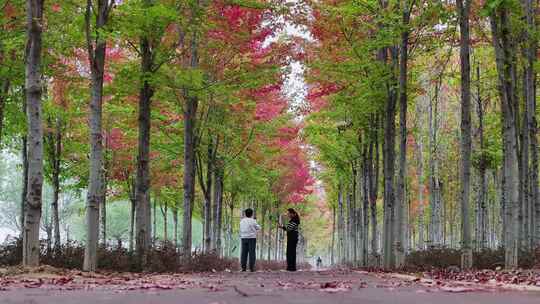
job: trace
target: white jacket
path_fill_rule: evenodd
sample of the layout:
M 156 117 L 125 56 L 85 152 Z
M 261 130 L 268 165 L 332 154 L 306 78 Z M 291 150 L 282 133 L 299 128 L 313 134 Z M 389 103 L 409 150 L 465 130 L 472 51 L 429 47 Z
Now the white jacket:
M 257 233 L 261 228 L 255 219 L 246 217 L 244 217 L 240 222 L 240 238 L 256 238 L 257 234 Z

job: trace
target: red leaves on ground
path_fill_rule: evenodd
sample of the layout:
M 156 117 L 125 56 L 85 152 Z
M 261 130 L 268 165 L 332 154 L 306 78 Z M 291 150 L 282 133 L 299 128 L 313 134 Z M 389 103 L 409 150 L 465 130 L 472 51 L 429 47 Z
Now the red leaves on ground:
M 288 281 L 290 282 L 276 281 L 277 286 L 284 290 L 293 289 L 317 290 L 320 291 L 330 293 L 344 292 L 352 290 L 350 282 L 341 282 L 335 281 L 319 283 L 312 281 L 305 282 L 303 281 Z
M 34 278 L 9 277 L 0 278 L 0 289 L 5 291 L 23 288 L 41 288 L 49 290 L 83 290 L 96 289 L 118 291 L 149 290 L 174 290 L 198 287 L 214 290 L 219 289 L 214 285 L 206 285 L 185 279 L 182 275 L 147 275 L 131 274 L 127 275 L 119 274 L 110 274 L 106 275 L 96 274 L 87 274 L 74 271 L 75 272 L 69 272 L 64 276 L 56 276 L 46 277 L 34 279 Z
M 510 284 L 527 285 L 540 286 L 540 272 L 532 270 L 528 271 L 504 271 L 486 270 L 462 272 L 457 272 L 446 269 L 440 269 L 438 270 L 434 270 L 424 273 L 424 276 L 436 280 L 447 280 L 478 283 L 505 284 Z
M 499 271 L 487 270 L 463 272 L 452 270 L 442 269 L 444 270 L 434 270 L 430 272 L 425 272 L 422 277 L 415 277 L 410 275 L 396 274 L 390 274 L 391 278 L 402 280 L 402 283 L 408 286 L 419 286 L 428 287 L 427 292 L 437 290 L 454 293 L 507 290 L 517 290 L 540 291 L 540 273 L 538 270 L 518 271 Z M 389 278 L 388 274 L 375 274 L 385 280 Z
M 322 283 L 320 289 L 322 291 L 330 293 L 334 293 L 338 292 L 349 291 L 351 290 L 351 286 L 343 282 L 328 282 L 326 283 Z

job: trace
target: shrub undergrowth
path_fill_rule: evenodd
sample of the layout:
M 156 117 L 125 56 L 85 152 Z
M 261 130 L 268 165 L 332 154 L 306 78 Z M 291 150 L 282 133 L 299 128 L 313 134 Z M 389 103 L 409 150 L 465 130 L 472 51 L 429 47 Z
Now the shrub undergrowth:
M 214 253 L 194 252 L 189 259 L 185 259 L 178 251 L 172 243 L 166 242 L 157 242 L 148 253 L 146 258 L 147 264 L 143 269 L 139 256 L 123 247 L 99 247 L 98 252 L 98 270 L 114 272 L 143 272 L 162 273 L 185 272 L 208 272 L 235 271 L 239 269 L 239 263 L 237 258 L 221 257 Z M 44 240 L 41 244 L 41 253 L 40 260 L 41 264 L 64 269 L 82 269 L 84 257 L 84 245 L 76 242 L 70 242 L 63 244 L 59 250 L 48 249 L 47 244 Z M 18 266 L 22 260 L 22 241 L 17 238 L 13 238 L 0 245 L 0 266 Z M 281 261 L 274 261 L 258 260 L 255 267 L 259 270 L 278 270 L 285 269 L 285 263 Z M 298 265 L 300 269 L 307 269 L 311 266 L 306 262 Z

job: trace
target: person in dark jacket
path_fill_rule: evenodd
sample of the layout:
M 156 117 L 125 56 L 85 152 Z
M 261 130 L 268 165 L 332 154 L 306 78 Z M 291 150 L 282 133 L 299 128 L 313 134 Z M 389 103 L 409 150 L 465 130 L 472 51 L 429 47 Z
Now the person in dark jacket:
M 280 228 L 284 229 L 287 233 L 287 246 L 286 251 L 287 267 L 287 271 L 296 271 L 296 251 L 299 238 L 299 233 L 300 219 L 298 213 L 294 209 L 290 208 L 288 212 L 289 221 L 287 225 Z

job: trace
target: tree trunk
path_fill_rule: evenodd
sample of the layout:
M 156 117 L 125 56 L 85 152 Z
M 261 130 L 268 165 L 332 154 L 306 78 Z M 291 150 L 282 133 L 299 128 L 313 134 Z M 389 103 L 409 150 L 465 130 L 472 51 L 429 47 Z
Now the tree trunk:
M 369 179 L 370 181 L 369 172 L 369 167 L 368 157 L 369 146 L 371 146 L 371 138 L 369 142 L 364 144 L 363 152 L 362 169 L 362 176 L 363 174 L 362 183 L 362 225 L 361 232 L 362 236 L 361 253 L 362 258 L 361 263 L 364 267 L 368 266 L 368 253 L 369 223 L 369 210 L 370 190 Z
M 339 181 L 338 190 L 338 220 L 337 224 L 338 234 L 338 260 L 341 265 L 345 262 L 345 251 L 344 246 L 345 248 L 344 231 L 345 230 L 344 223 L 344 217 L 343 190 L 343 186 L 341 181 Z
M 20 231 L 21 229 L 20 236 L 22 240 L 24 234 L 25 228 L 24 229 L 25 223 L 25 219 L 26 201 L 28 185 L 28 166 L 27 141 L 27 136 L 23 135 L 21 139 L 22 143 L 21 156 L 23 168 L 22 181 L 21 201 L 20 210 Z M 24 105 L 24 110 L 26 113 L 26 105 Z
M 385 269 L 390 269 L 395 267 L 395 256 L 393 248 L 395 237 L 396 212 L 395 205 L 394 176 L 395 178 L 395 138 L 396 132 L 395 128 L 396 100 L 396 94 L 394 86 L 392 84 L 393 78 L 387 85 L 387 97 L 385 111 L 383 154 L 384 196 L 384 227 L 383 231 L 384 235 L 383 260 L 383 265 Z M 397 51 L 395 47 L 391 47 L 389 50 L 391 56 L 390 59 L 389 70 L 393 73 L 397 59 Z M 388 58 L 387 58 L 386 49 L 380 58 L 386 63 Z
M 537 1 L 529 0 L 522 0 L 522 8 L 526 20 L 527 28 L 524 39 L 525 43 L 523 52 L 526 59 L 524 75 L 524 86 L 525 108 L 527 112 L 524 123 L 524 132 L 528 131 L 527 137 L 530 139 L 531 163 L 529 169 L 525 174 L 529 179 L 530 185 L 528 201 L 529 205 L 529 221 L 528 225 L 530 233 L 528 243 L 529 248 L 533 248 L 540 245 L 540 209 L 538 177 L 538 150 L 537 135 L 536 110 L 536 76 L 535 68 L 537 60 L 538 44 L 538 38 L 533 35 L 538 30 L 537 21 L 535 18 L 538 6 Z
M 439 175 L 438 150 L 437 140 L 439 124 L 438 119 L 438 115 L 439 92 L 442 79 L 442 71 L 435 88 L 435 96 L 429 100 L 429 162 L 430 184 L 430 192 L 429 201 L 431 208 L 431 214 L 428 229 L 428 247 L 440 247 L 441 243 L 441 204 L 440 199 L 441 195 Z
M 479 221 L 478 225 L 479 231 L 477 238 L 478 245 L 481 250 L 487 246 L 487 222 L 488 212 L 486 203 L 488 198 L 487 162 L 485 155 L 484 124 L 484 105 L 481 97 L 480 84 L 480 66 L 478 65 L 476 70 L 477 72 L 477 80 L 478 84 L 477 93 L 477 110 L 479 126 L 478 129 L 480 149 L 480 166 L 479 170 L 480 182 L 480 190 L 478 200 L 479 215 L 478 217 Z
M 471 151 L 472 147 L 471 130 L 471 100 L 470 77 L 470 48 L 469 25 L 469 15 L 471 2 L 468 0 L 457 0 L 460 28 L 460 50 L 461 72 L 461 166 L 460 175 L 461 195 L 460 199 L 461 203 L 461 265 L 462 269 L 470 269 L 472 266 L 472 257 L 471 237 L 469 207 L 470 189 L 471 169 Z
M 151 120 L 151 100 L 154 93 L 154 89 L 148 78 L 153 74 L 154 56 L 149 36 L 141 36 L 140 41 L 141 71 L 142 83 L 139 95 L 139 103 L 138 126 L 139 131 L 138 140 L 138 146 L 137 169 L 135 186 L 136 188 L 136 248 L 137 255 L 142 267 L 146 266 L 146 254 L 152 243 L 151 209 L 150 186 L 150 142 Z M 150 7 L 152 4 L 147 0 L 144 7 Z
M 213 230 L 213 221 L 212 214 L 213 208 L 212 201 L 213 193 L 212 189 L 213 189 L 214 162 L 213 155 L 214 155 L 213 148 L 213 140 L 211 136 L 207 136 L 209 137 L 207 153 L 206 172 L 206 182 L 203 178 L 202 165 L 201 161 L 199 161 L 199 168 L 198 172 L 199 180 L 203 193 L 204 198 L 203 213 L 203 244 L 204 252 L 209 252 L 214 249 Z
M 59 209 L 60 181 L 61 168 L 62 146 L 62 123 L 60 118 L 57 118 L 56 123 L 54 138 L 51 142 L 51 152 L 52 172 L 53 200 L 51 204 L 52 214 L 52 223 L 54 231 L 54 247 L 55 251 L 59 251 L 61 246 L 60 231 Z M 53 136 L 51 133 L 51 139 Z
M 345 193 L 346 197 L 346 205 L 347 219 L 345 235 L 345 257 L 347 262 L 349 262 L 353 261 L 352 256 L 352 241 L 354 236 L 353 233 L 352 229 L 353 225 L 353 211 L 352 213 L 353 208 L 352 203 L 353 201 L 350 192 L 350 186 L 348 186 Z
M 43 171 L 43 141 L 42 108 L 41 99 L 43 90 L 41 80 L 42 76 L 41 63 L 43 16 L 43 0 L 27 0 L 27 45 L 25 62 L 26 66 L 25 81 L 27 112 L 28 160 L 28 191 L 26 201 L 26 211 L 23 238 L 23 266 L 38 266 L 40 250 L 39 236 L 42 201 Z
M 493 177 L 494 183 L 496 187 L 496 193 L 498 197 L 497 200 L 499 203 L 499 219 L 500 229 L 499 233 L 500 241 L 500 246 L 503 247 L 506 245 L 507 237 L 507 225 L 506 210 L 506 206 L 504 190 L 504 176 L 503 171 L 505 170 L 501 168 L 501 172 L 500 177 L 496 171 L 493 171 Z
M 530 147 L 529 142 L 530 142 L 529 134 L 530 136 L 529 123 L 529 114 L 529 106 L 527 102 L 527 73 L 526 69 L 523 73 L 524 91 L 524 101 L 522 121 L 520 137 L 520 144 L 519 155 L 520 159 L 519 170 L 520 179 L 519 200 L 520 204 L 519 215 L 518 215 L 520 224 L 519 233 L 520 238 L 519 245 L 522 248 L 529 250 L 531 249 L 530 237 L 531 236 L 528 223 L 529 212 L 529 192 L 530 188 L 529 179 L 529 151 Z
M 191 255 L 192 241 L 192 214 L 194 202 L 195 187 L 196 165 L 195 160 L 196 138 L 195 129 L 198 104 L 198 95 L 185 89 L 184 94 L 185 103 L 184 108 L 184 173 L 183 180 L 184 200 L 183 231 L 182 246 L 184 258 L 190 259 Z M 191 45 L 191 60 L 190 67 L 195 70 L 199 64 L 197 34 L 193 34 Z
M 88 271 L 95 271 L 97 267 L 97 246 L 99 238 L 99 206 L 102 201 L 104 196 L 103 189 L 103 175 L 102 171 L 103 165 L 102 126 L 102 114 L 104 71 L 106 56 L 106 39 L 100 34 L 108 21 L 109 14 L 113 4 L 108 1 L 100 1 L 92 4 L 92 0 L 88 0 L 86 9 L 85 20 L 85 32 L 87 44 L 87 51 L 90 64 L 91 80 L 91 89 L 90 112 L 89 122 L 90 128 L 90 163 L 89 182 L 86 206 L 86 219 L 87 223 L 85 253 L 83 266 L 83 270 Z M 95 15 L 95 23 L 93 32 L 91 29 L 93 21 L 90 19 Z
M 50 253 L 52 249 L 53 228 L 52 224 L 48 219 L 44 224 L 45 231 L 47 236 L 46 239 L 46 249 L 48 253 Z
M 424 194 L 425 188 L 424 184 L 423 159 L 423 145 L 422 141 L 421 136 L 417 142 L 418 169 L 419 190 L 418 195 L 418 206 L 419 210 L 418 215 L 418 250 L 425 250 L 425 232 L 424 225 L 425 221 L 424 210 Z
M 516 96 L 515 69 L 516 60 L 514 51 L 515 49 L 513 43 L 511 42 L 508 9 L 501 4 L 491 15 L 490 19 L 493 37 L 499 82 L 499 91 L 501 102 L 501 108 L 503 124 L 503 141 L 504 159 L 503 170 L 504 178 L 503 191 L 506 215 L 507 232 L 505 248 L 505 265 L 507 269 L 518 268 L 519 232 L 520 227 L 518 217 L 520 207 L 519 202 L 519 187 L 518 149 L 516 119 L 518 111 Z
M 101 234 L 102 246 L 106 248 L 107 246 L 107 189 L 109 182 L 109 176 L 110 164 L 109 159 L 106 154 L 112 148 L 107 145 L 108 141 L 106 141 L 104 148 L 105 148 L 102 175 L 103 173 L 103 181 L 102 185 L 103 189 L 101 191 L 103 194 L 102 201 L 100 202 L 101 208 L 100 207 L 101 217 Z M 107 130 L 110 137 L 111 129 L 110 124 L 108 119 Z
M 232 240 L 233 231 L 233 227 L 234 207 L 234 200 L 235 198 L 233 194 L 231 194 L 231 196 L 229 208 L 229 217 L 228 236 L 229 244 L 230 244 L 229 248 L 231 251 L 229 252 L 229 256 L 233 255 L 232 254 L 232 244 L 233 238 Z M 270 252 L 269 250 L 268 255 L 270 258 Z
M 332 230 L 331 243 L 330 254 L 331 264 L 334 265 L 335 261 L 335 246 L 336 226 L 336 209 L 333 205 L 332 208 Z
M 213 224 L 214 222 L 213 231 L 214 246 L 213 248 L 219 256 L 221 256 L 222 248 L 222 232 L 223 194 L 224 180 L 223 182 L 224 175 L 222 166 L 220 166 L 215 168 L 214 173 L 214 191 L 213 195 L 214 209 L 213 216 L 214 214 Z
M 399 164 L 399 171 L 397 181 L 395 208 L 396 214 L 395 237 L 394 243 L 395 257 L 395 266 L 399 268 L 403 266 L 405 257 L 405 252 L 404 248 L 406 243 L 405 234 L 407 227 L 407 222 L 405 221 L 406 203 L 406 172 L 407 162 L 406 158 L 407 152 L 407 92 L 408 52 L 408 47 L 409 31 L 407 28 L 409 24 L 410 14 L 409 1 L 404 1 L 402 21 L 405 28 L 401 35 L 399 70 L 399 99 L 400 113 L 399 111 L 400 123 Z
M 257 246 L 259 250 L 258 255 L 258 257 L 261 261 L 263 258 L 264 248 L 266 243 L 265 242 L 265 230 L 267 225 L 266 224 L 266 208 L 264 208 L 264 204 L 263 202 L 263 207 L 261 213 L 261 229 L 260 236 L 261 234 L 260 240 L 257 245 Z
M 280 241 L 280 230 L 282 229 L 276 229 L 275 232 L 275 236 L 274 234 L 275 239 L 274 256 L 274 260 L 279 260 L 278 251 L 279 253 Z M 276 202 L 275 211 L 275 216 L 278 222 L 279 226 L 283 225 L 282 224 L 281 217 L 279 213 L 279 206 L 278 202 Z
M 165 243 L 168 243 L 168 207 L 166 202 L 163 202 L 162 206 L 163 224 L 163 239 Z
M 378 118 L 376 118 L 375 126 L 369 148 L 368 167 L 369 189 L 369 202 L 371 214 L 371 249 L 373 258 L 377 258 L 378 254 L 378 233 L 377 229 L 378 225 L 377 216 L 377 204 L 379 179 L 379 175 L 380 167 L 379 169 L 380 159 L 379 144 L 378 135 L 376 130 L 379 126 Z
M 152 229 L 151 244 L 154 244 L 157 240 L 158 239 L 157 232 L 157 199 L 155 198 L 154 197 L 153 204 L 151 203 L 152 208 L 152 212 L 153 214 L 151 218 L 152 220 Z
M 365 249 L 364 244 L 364 230 L 363 201 L 363 192 L 365 184 L 363 179 L 364 173 L 364 166 L 365 162 L 364 159 L 366 148 L 365 150 L 365 145 L 361 145 L 361 157 L 355 165 L 354 176 L 354 191 L 355 211 L 354 209 L 355 217 L 355 225 L 354 229 L 355 233 L 354 246 L 354 256 L 355 266 L 365 266 L 364 262 L 365 257 L 364 252 Z
M 103 190 L 103 200 L 101 201 L 100 214 L 101 212 L 100 218 L 101 216 L 101 240 L 103 247 L 107 248 L 107 207 L 106 200 L 107 202 L 106 194 L 106 190 Z M 104 189 L 108 188 L 105 186 L 106 182 L 106 178 L 104 178 L 103 181 L 103 185 Z
M 534 216 L 532 221 L 533 237 L 534 242 L 533 247 L 540 247 L 540 204 L 539 181 L 538 172 L 539 168 L 538 145 L 538 139 L 537 141 L 538 131 L 536 117 L 536 115 L 532 115 L 530 123 L 531 153 L 531 164 L 530 168 L 531 172 L 530 174 L 531 182 L 530 180 L 531 186 L 531 204 L 535 211 L 530 213 Z M 536 97 L 531 106 L 531 112 L 535 114 L 537 110 L 536 101 Z
M 130 213 L 130 222 L 129 241 L 129 251 L 132 252 L 133 252 L 134 248 L 134 235 L 135 221 L 136 203 L 136 199 L 132 198 L 133 199 L 130 199 L 131 204 Z
M 172 209 L 173 216 L 174 230 L 174 244 L 176 250 L 178 247 L 178 209 L 176 206 L 176 201 L 174 207 L 170 208 Z

